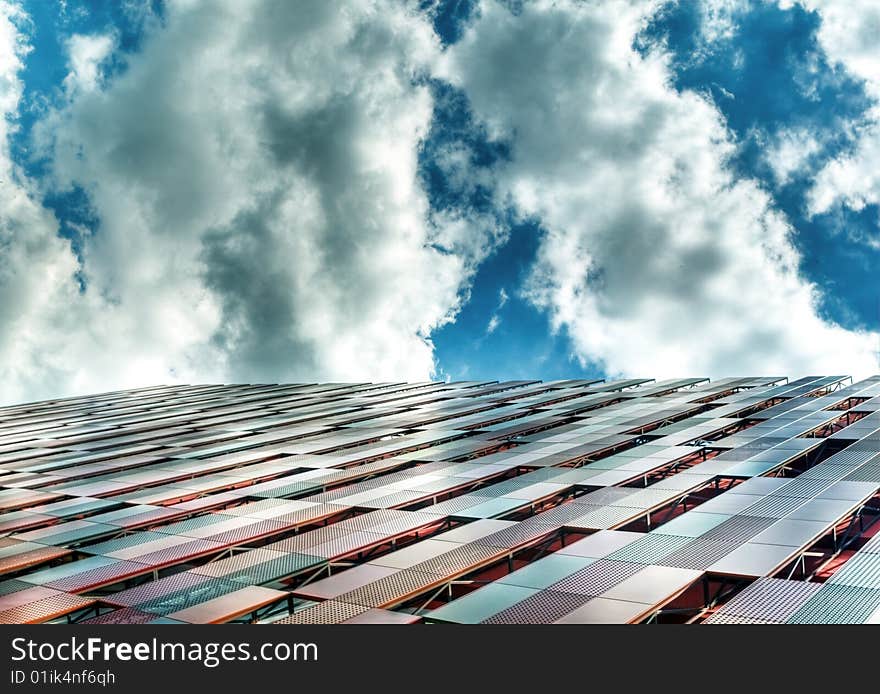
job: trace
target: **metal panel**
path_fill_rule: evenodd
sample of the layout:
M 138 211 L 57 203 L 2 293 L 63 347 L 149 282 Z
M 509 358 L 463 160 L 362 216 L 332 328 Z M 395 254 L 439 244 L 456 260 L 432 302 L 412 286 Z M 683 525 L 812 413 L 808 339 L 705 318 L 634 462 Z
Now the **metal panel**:
M 587 603 L 559 619 L 554 623 L 561 624 L 624 624 L 639 619 L 651 607 L 646 604 L 600 597 L 590 599 Z
M 155 614 L 142 612 L 134 608 L 122 608 L 110 612 L 106 612 L 96 617 L 84 620 L 79 623 L 84 624 L 92 624 L 96 625 L 111 624 L 141 624 L 150 622 L 156 618 Z
M 340 601 L 364 605 L 371 607 L 386 607 L 391 606 L 410 596 L 422 592 L 429 587 L 442 581 L 435 575 L 431 575 L 409 570 L 402 570 L 339 596 Z
M 459 547 L 411 567 L 412 570 L 428 574 L 432 574 L 442 577 L 449 577 L 483 564 L 490 560 L 500 558 L 502 552 L 499 548 L 485 546 L 475 543 L 470 543 Z
M 737 624 L 776 624 L 774 622 L 757 618 L 726 614 L 726 613 L 717 612 L 708 618 L 704 623 L 714 625 Z
M 569 554 L 575 556 L 598 558 L 602 558 L 639 539 L 644 534 L 625 531 L 601 530 L 587 537 L 564 546 L 558 550 L 558 554 Z
M 0 612 L 0 624 L 18 624 L 41 623 L 89 606 L 95 603 L 95 599 L 61 593 L 35 602 L 25 604 L 12 609 Z
M 183 590 L 167 594 L 135 605 L 141 611 L 163 616 L 178 611 L 183 610 L 232 592 L 241 589 L 240 583 L 217 578 L 208 578 Z
M 550 590 L 588 596 L 599 596 L 622 581 L 634 575 L 645 567 L 641 564 L 601 559 L 551 585 Z
M 701 539 L 709 541 L 717 540 L 736 543 L 741 543 L 753 537 L 771 525 L 775 522 L 775 517 L 758 517 L 750 515 L 738 515 L 730 518 L 702 535 Z
M 275 624 L 338 624 L 371 610 L 368 606 L 331 600 L 308 607 L 273 623 Z
M 740 576 L 746 576 L 755 577 L 769 575 L 780 567 L 792 557 L 797 551 L 797 547 L 772 544 L 745 543 L 721 559 L 707 567 L 708 572 Z
M 738 546 L 734 543 L 718 540 L 706 539 L 702 537 L 693 539 L 687 544 L 658 561 L 657 563 L 666 566 L 698 570 L 705 569 L 731 552 Z
M 672 535 L 664 535 L 656 533 L 650 533 L 630 544 L 608 555 L 608 560 L 613 560 L 643 564 L 652 564 L 657 562 L 689 542 L 691 538 Z
M 859 552 L 847 560 L 841 568 L 832 575 L 828 582 L 830 584 L 837 584 L 863 588 L 880 589 L 880 554 L 866 553 Z
M 608 529 L 621 524 L 629 520 L 637 518 L 645 513 L 644 509 L 617 507 L 593 507 L 583 506 L 590 511 L 566 524 L 572 528 L 595 529 Z
M 546 525 L 545 525 L 536 518 L 532 518 L 473 541 L 479 545 L 509 549 L 519 547 L 549 535 L 557 529 Z
M 701 571 L 661 566 L 644 566 L 642 570 L 625 579 L 605 592 L 602 597 L 626 601 L 646 603 L 652 605 L 664 602 L 683 591 L 703 575 Z
M 501 584 L 496 582 L 485 586 L 430 612 L 427 616 L 430 622 L 436 621 L 466 624 L 477 624 L 537 593 L 538 589 L 520 586 Z
M 880 590 L 840 585 L 826 584 L 785 622 L 791 624 L 841 624 L 860 623 L 867 619 L 880 604 Z
M 481 623 L 488 624 L 550 624 L 583 604 L 588 600 L 586 596 L 548 590 L 544 590 L 534 594 L 486 619 Z
M 724 618 L 735 617 L 759 619 L 763 623 L 784 623 L 821 588 L 822 584 L 770 578 L 761 578 L 735 596 L 715 613 L 714 618 L 706 621 L 722 623 Z
M 133 606 L 147 602 L 155 598 L 191 588 L 201 583 L 208 581 L 210 577 L 187 572 L 181 572 L 133 587 L 104 597 L 103 601 L 111 604 L 125 606 Z
M 61 590 L 72 592 L 80 592 L 102 586 L 114 584 L 131 577 L 142 574 L 150 570 L 147 566 L 133 562 L 123 561 L 118 561 L 113 563 L 71 575 L 46 584 L 47 586 Z

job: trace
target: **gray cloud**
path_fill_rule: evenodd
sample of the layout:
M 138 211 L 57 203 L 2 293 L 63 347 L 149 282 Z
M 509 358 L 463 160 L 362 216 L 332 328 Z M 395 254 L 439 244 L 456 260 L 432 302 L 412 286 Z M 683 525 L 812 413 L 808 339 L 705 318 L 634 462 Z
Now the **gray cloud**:
M 51 185 L 61 190 L 78 185 L 87 192 L 99 223 L 82 249 L 86 292 L 21 315 L 36 334 L 30 352 L 36 359 L 61 336 L 43 316 L 60 309 L 95 329 L 73 331 L 51 377 L 25 359 L 13 367 L 14 393 L 51 394 L 175 380 L 426 379 L 434 369 L 430 331 L 453 317 L 473 272 L 493 241 L 468 220 L 432 216 L 417 171 L 418 150 L 432 119 L 432 98 L 422 80 L 441 51 L 428 19 L 416 11 L 417 4 L 377 0 L 352 0 L 341 5 L 319 1 L 243 0 L 187 2 L 169 2 L 164 23 L 144 19 L 149 30 L 140 54 L 128 56 L 125 71 L 106 81 L 100 69 L 112 36 L 73 37 L 65 103 L 45 116 L 35 129 L 35 143 L 51 164 Z

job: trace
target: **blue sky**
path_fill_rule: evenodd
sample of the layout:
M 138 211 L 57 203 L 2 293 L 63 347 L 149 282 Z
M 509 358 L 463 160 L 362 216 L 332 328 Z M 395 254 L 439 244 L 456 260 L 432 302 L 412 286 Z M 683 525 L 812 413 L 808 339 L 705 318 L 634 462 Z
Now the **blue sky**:
M 832 55 L 835 17 L 820 0 L 798 3 L 760 1 L 632 3 L 617 18 L 611 3 L 432 0 L 397 4 L 353 2 L 352 19 L 334 18 L 320 7 L 255 1 L 241 35 L 225 36 L 224 24 L 240 9 L 145 2 L 23 0 L 11 20 L 19 40 L 18 99 L 8 114 L 7 155 L 16 185 L 58 222 L 42 231 L 58 255 L 29 261 L 63 268 L 49 308 L 33 296 L 40 284 L 0 284 L 0 292 L 30 297 L 6 317 L 9 344 L 0 357 L 13 399 L 159 380 L 262 380 L 432 377 L 459 379 L 553 378 L 710 372 L 826 369 L 837 356 L 843 371 L 871 368 L 880 318 L 878 209 L 875 190 L 851 172 L 876 135 L 878 85 L 870 84 L 853 58 L 861 46 Z M 273 21 L 308 39 L 344 42 L 340 59 L 295 51 L 290 39 L 266 29 Z M 91 326 L 65 347 L 49 309 Z M 700 295 L 738 293 L 752 265 L 755 285 L 713 313 Z M 29 232 L 9 212 L 9 248 Z M 410 248 L 409 228 L 382 230 L 418 218 L 418 239 Z M 351 162 L 376 141 L 384 143 L 372 160 Z M 292 56 L 284 67 L 256 65 L 270 56 Z M 371 255 L 391 258 L 381 271 L 368 267 Z M 279 173 L 261 182 L 267 162 L 277 162 Z M 652 189 L 670 198 L 651 208 Z M 627 131 L 631 115 L 650 124 Z M 381 50 L 371 36 L 395 36 Z M 751 255 L 735 258 L 738 237 Z M 605 112 L 619 107 L 619 130 Z M 761 284 L 774 299 L 764 312 Z M 708 176 L 715 188 L 692 192 Z M 591 87 L 605 83 L 607 103 Z M 369 190 L 351 192 L 372 175 Z M 383 131 L 382 112 L 395 122 Z

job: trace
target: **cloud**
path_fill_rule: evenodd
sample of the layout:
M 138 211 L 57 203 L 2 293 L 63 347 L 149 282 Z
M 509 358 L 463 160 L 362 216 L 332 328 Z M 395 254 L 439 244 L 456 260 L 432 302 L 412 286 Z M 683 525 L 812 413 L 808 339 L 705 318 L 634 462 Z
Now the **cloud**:
M 812 157 L 821 152 L 822 145 L 813 133 L 806 129 L 790 129 L 781 131 L 764 143 L 764 157 L 772 172 L 777 185 L 785 185 L 791 180 L 793 175 L 803 172 Z
M 77 89 L 89 91 L 99 88 L 101 79 L 100 66 L 109 56 L 114 48 L 115 38 L 110 35 L 73 35 L 67 41 L 66 46 L 69 58 L 69 72 L 64 81 L 64 85 L 67 90 L 72 91 Z
M 828 162 L 817 174 L 808 196 L 809 211 L 813 214 L 827 213 L 839 204 L 858 212 L 868 205 L 880 205 L 880 177 L 877 173 L 876 163 L 880 154 L 880 53 L 877 49 L 877 37 L 880 30 L 880 6 L 873 0 L 855 0 L 845 3 L 828 0 L 798 0 L 798 4 L 819 14 L 821 21 L 818 32 L 818 40 L 829 61 L 838 68 L 863 81 L 867 93 L 876 103 L 860 122 L 851 124 L 856 133 L 856 145 Z M 879 238 L 861 240 L 876 246 Z M 789 1 L 779 3 L 784 7 L 796 4 Z
M 498 295 L 498 302 L 496 308 L 491 316 L 486 328 L 485 334 L 490 335 L 494 333 L 501 324 L 501 320 L 500 313 L 509 300 L 509 296 L 504 288 L 500 288 Z
M 566 328 L 582 361 L 600 361 L 610 373 L 645 375 L 832 372 L 843 369 L 861 375 L 875 368 L 873 335 L 842 329 L 817 315 L 817 289 L 798 275 L 799 256 L 791 242 L 792 229 L 756 182 L 733 177 L 728 162 L 736 147 L 716 108 L 696 93 L 672 89 L 667 57 L 659 46 L 643 55 L 633 51 L 633 40 L 658 5 L 651 2 L 584 3 L 538 0 L 513 13 L 500 3 L 486 0 L 460 42 L 447 51 L 441 72 L 469 95 L 475 111 L 495 138 L 510 140 L 510 163 L 498 168 L 499 198 L 511 201 L 522 216 L 539 220 L 545 232 L 526 291 L 533 304 L 548 311 L 555 329 Z
M 84 292 L 71 291 L 70 275 L 78 269 L 66 243 L 54 237 L 55 221 L 43 211 L 44 236 L 64 264 L 64 292 L 39 299 L 45 306 L 16 309 L 33 338 L 1 362 L 13 387 L 3 389 L 3 400 L 172 381 L 421 380 L 435 371 L 430 332 L 453 318 L 474 269 L 491 245 L 491 231 L 476 230 L 463 215 L 432 215 L 417 170 L 418 150 L 430 126 L 433 101 L 424 79 L 441 48 L 428 20 L 410 4 L 387 0 L 353 0 L 342 5 L 315 0 L 291 3 L 280 0 L 177 0 L 167 4 L 163 21 L 150 22 L 140 53 L 124 57 L 124 69 L 102 81 L 100 67 L 113 44 L 109 37 L 71 37 L 67 101 L 48 113 L 34 129 L 34 142 L 51 167 L 50 186 L 62 191 L 78 187 L 86 192 L 98 223 L 82 245 Z M 20 292 L 34 302 L 38 300 L 33 259 L 7 260 L 30 284 Z M 67 332 L 45 317 L 59 314 L 77 322 Z M 52 357 L 51 372 L 40 365 Z
M 486 328 L 486 334 L 491 335 L 500 326 L 501 320 L 496 312 L 490 318 L 489 322 Z
M 64 344 L 57 339 L 61 330 L 70 326 L 72 315 L 64 310 L 65 305 L 78 301 L 75 277 L 77 262 L 67 242 L 57 236 L 57 220 L 38 203 L 38 194 L 11 160 L 8 140 L 15 127 L 14 121 L 24 90 L 19 75 L 29 48 L 19 29 L 28 21 L 20 9 L 6 2 L 0 2 L 0 385 L 1 399 L 8 400 L 24 397 L 31 387 L 38 391 L 52 383 L 62 365 Z

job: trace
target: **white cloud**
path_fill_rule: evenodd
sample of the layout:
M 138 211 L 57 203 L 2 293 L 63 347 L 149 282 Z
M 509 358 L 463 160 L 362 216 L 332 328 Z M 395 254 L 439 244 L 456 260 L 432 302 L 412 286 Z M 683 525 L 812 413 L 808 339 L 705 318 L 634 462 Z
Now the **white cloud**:
M 857 211 L 869 204 L 880 204 L 880 180 L 876 163 L 880 154 L 880 52 L 877 48 L 877 38 L 880 33 L 880 5 L 874 0 L 853 0 L 844 3 L 833 0 L 796 0 L 805 9 L 817 12 L 821 21 L 818 32 L 819 43 L 831 64 L 862 81 L 868 94 L 875 102 L 873 109 L 866 115 L 865 122 L 854 125 L 857 140 L 855 147 L 827 163 L 818 173 L 808 197 L 809 211 L 814 214 L 826 213 L 839 203 Z M 877 246 L 878 238 L 856 239 Z M 781 7 L 791 7 L 795 2 L 785 0 L 780 2 Z
M 261 380 L 425 379 L 435 370 L 429 333 L 453 316 L 473 269 L 491 242 L 464 219 L 431 218 L 417 172 L 418 148 L 430 125 L 433 99 L 421 80 L 441 48 L 429 22 L 409 4 L 390 0 L 353 0 L 343 5 L 315 0 L 291 3 L 280 0 L 179 0 L 168 3 L 162 27 L 153 22 L 139 54 L 127 57 L 126 71 L 103 84 L 99 71 L 109 43 L 96 37 L 72 39 L 68 102 L 47 115 L 35 130 L 36 142 L 52 163 L 53 184 L 63 189 L 76 184 L 87 191 L 99 221 L 83 248 L 86 291 L 81 295 L 70 278 L 77 265 L 66 244 L 54 237 L 55 221 L 31 201 L 34 215 L 42 215 L 44 244 L 31 248 L 18 230 L 14 242 L 42 255 L 51 247 L 63 290 L 42 295 L 34 259 L 6 260 L 23 279 L 22 296 L 41 305 L 18 307 L 17 334 L 33 335 L 1 358 L 7 380 L 0 401 L 170 381 Z M 0 334 L 11 335 L 7 318 Z
M 602 359 L 610 371 L 649 374 L 870 370 L 871 337 L 830 325 L 816 316 L 814 289 L 798 277 L 789 228 L 754 183 L 733 180 L 724 165 L 734 146 L 715 109 L 698 95 L 672 91 L 663 55 L 639 56 L 631 50 L 633 36 L 652 3 L 526 3 L 518 16 L 487 2 L 463 42 L 445 53 L 416 2 L 352 0 L 343 6 L 318 0 L 172 0 L 162 23 L 141 17 L 148 29 L 141 52 L 127 57 L 124 71 L 105 81 L 101 70 L 115 46 L 113 35 L 71 38 L 66 102 L 46 115 L 35 131 L 36 143 L 52 164 L 52 185 L 86 189 L 100 223 L 85 233 L 82 268 L 39 198 L 39 191 L 10 160 L 8 139 L 21 99 L 20 70 L 27 49 L 20 11 L 0 0 L 0 112 L 0 177 L 0 402 L 173 381 L 334 379 L 425 379 L 435 370 L 430 333 L 454 316 L 476 265 L 503 235 L 490 219 L 464 213 L 431 214 L 417 171 L 418 150 L 432 120 L 432 97 L 420 77 L 438 71 L 465 89 L 492 135 L 512 139 L 513 161 L 497 170 L 497 182 L 468 178 L 468 153 L 450 146 L 439 162 L 459 188 L 496 183 L 523 216 L 537 215 L 547 231 L 526 295 L 569 331 L 581 358 Z M 496 330 L 506 295 L 499 295 Z
M 780 7 L 785 8 L 798 4 L 810 11 L 818 12 L 821 20 L 818 33 L 818 39 L 824 51 L 831 61 L 842 66 L 852 74 L 865 80 L 874 94 L 880 96 L 880 53 L 877 49 L 877 37 L 880 32 L 880 5 L 874 0 L 850 0 L 844 3 L 834 0 L 780 0 Z
M 497 313 L 496 313 L 491 316 L 488 325 L 487 323 L 486 334 L 489 335 L 493 334 L 499 326 L 501 321 Z
M 785 185 L 791 180 L 792 174 L 803 171 L 811 158 L 821 151 L 822 146 L 813 133 L 806 129 L 783 130 L 764 144 L 764 154 L 765 160 L 771 169 L 778 185 Z
M 486 335 L 490 335 L 494 333 L 500 325 L 502 321 L 500 313 L 509 300 L 509 296 L 504 288 L 500 288 L 498 295 L 498 302 L 496 308 L 491 316 L 486 328 Z
M 442 72 L 466 91 L 491 132 L 512 142 L 512 162 L 498 171 L 499 187 L 523 216 L 537 216 L 546 230 L 528 288 L 530 300 L 549 311 L 555 328 L 566 327 L 581 358 L 601 361 L 611 373 L 642 375 L 836 372 L 842 369 L 860 375 L 874 369 L 874 337 L 830 324 L 817 315 L 817 290 L 798 275 L 798 255 L 790 241 L 791 228 L 754 181 L 734 179 L 726 163 L 735 146 L 716 108 L 697 94 L 672 90 L 666 57 L 659 51 L 643 56 L 632 51 L 633 38 L 657 5 L 651 2 L 586 3 L 537 0 L 515 15 L 497 2 L 482 2 L 480 15 L 446 57 Z
M 28 48 L 19 28 L 28 20 L 17 6 L 0 1 L 0 401 L 21 400 L 33 392 L 44 393 L 53 387 L 59 372 L 66 370 L 67 350 L 73 344 L 65 339 L 64 331 L 76 327 L 76 331 L 87 331 L 90 326 L 79 323 L 81 299 L 75 278 L 77 263 L 68 243 L 57 236 L 57 220 L 37 202 L 37 192 L 10 158 L 9 139 L 24 88 L 19 77 Z
M 99 87 L 101 82 L 100 66 L 109 57 L 114 48 L 115 40 L 112 35 L 77 35 L 72 36 L 67 40 L 66 47 L 69 58 L 69 72 L 64 81 L 64 85 L 67 90 L 72 91 L 77 89 L 90 91 Z

